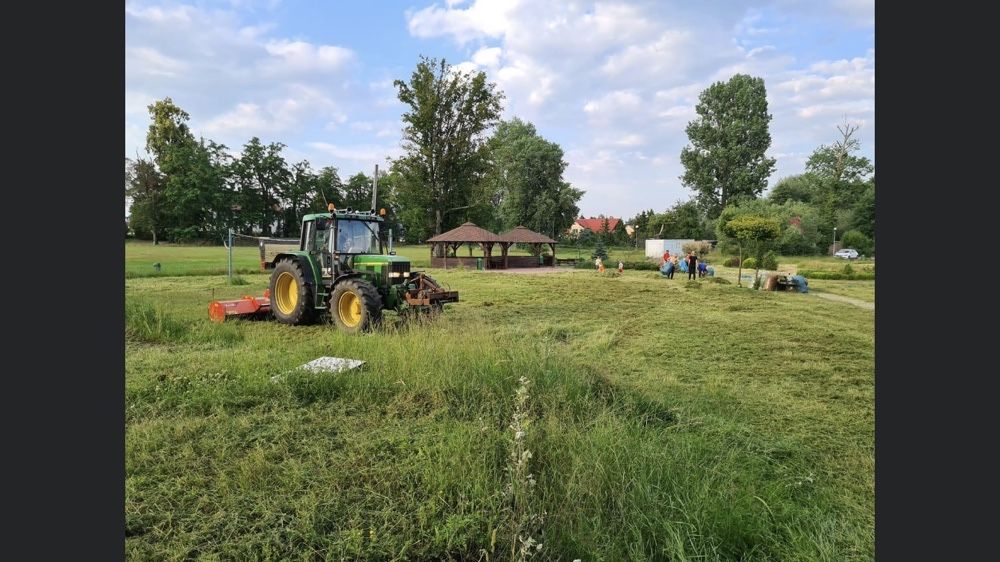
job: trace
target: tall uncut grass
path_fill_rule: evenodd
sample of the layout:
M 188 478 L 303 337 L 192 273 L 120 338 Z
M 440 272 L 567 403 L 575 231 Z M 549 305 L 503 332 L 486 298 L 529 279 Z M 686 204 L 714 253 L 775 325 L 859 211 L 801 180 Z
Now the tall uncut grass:
M 438 318 L 400 324 L 391 313 L 382 332 L 350 337 L 327 325 L 291 327 L 271 322 L 236 321 L 216 326 L 207 320 L 207 301 L 263 291 L 267 275 L 246 274 L 247 287 L 228 287 L 224 276 L 126 280 L 126 551 L 129 560 L 511 560 L 871 560 L 874 554 L 874 313 L 799 293 L 762 293 L 705 281 L 697 291 L 648 271 L 609 277 L 583 271 L 534 276 L 434 271 L 435 277 L 460 291 L 462 300 Z M 366 360 L 362 368 L 338 374 L 310 374 L 295 367 L 322 355 Z

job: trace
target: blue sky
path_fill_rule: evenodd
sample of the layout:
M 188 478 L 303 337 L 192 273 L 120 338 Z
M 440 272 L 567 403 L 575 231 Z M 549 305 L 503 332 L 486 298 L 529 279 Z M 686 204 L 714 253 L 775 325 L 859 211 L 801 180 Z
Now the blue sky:
M 566 179 L 586 192 L 580 203 L 582 215 L 632 216 L 643 209 L 663 210 L 690 197 L 691 191 L 681 185 L 680 149 L 688 142 L 683 129 L 692 118 L 698 94 L 712 83 L 742 72 L 764 78 L 768 94 L 772 141 L 769 154 L 778 160 L 770 185 L 785 176 L 801 173 L 810 151 L 837 138 L 836 126 L 846 119 L 860 125 L 861 153 L 874 161 L 874 0 L 840 0 L 821 2 L 715 0 L 594 2 L 499 0 L 362 2 L 285 0 L 232 0 L 191 2 L 130 1 L 126 3 L 126 53 L 125 156 L 143 155 L 149 103 L 168 96 L 191 115 L 191 129 L 236 151 L 253 136 L 286 144 L 285 155 L 290 162 L 306 159 L 316 168 L 335 165 L 343 178 L 400 155 L 400 116 L 406 108 L 396 100 L 392 79 L 408 79 L 420 55 L 442 57 L 462 69 L 481 70 L 505 92 L 505 118 L 518 117 L 533 122 L 541 135 L 561 145 L 567 155 Z

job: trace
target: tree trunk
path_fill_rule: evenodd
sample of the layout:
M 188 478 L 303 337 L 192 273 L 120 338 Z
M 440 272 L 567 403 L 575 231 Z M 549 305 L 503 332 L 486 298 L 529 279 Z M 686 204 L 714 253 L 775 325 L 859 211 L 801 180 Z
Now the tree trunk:
M 154 245 L 158 245 L 158 242 L 156 230 L 155 226 L 152 230 L 153 242 Z
M 737 286 L 741 288 L 742 272 L 742 246 L 740 243 L 739 247 L 739 251 L 738 280 Z

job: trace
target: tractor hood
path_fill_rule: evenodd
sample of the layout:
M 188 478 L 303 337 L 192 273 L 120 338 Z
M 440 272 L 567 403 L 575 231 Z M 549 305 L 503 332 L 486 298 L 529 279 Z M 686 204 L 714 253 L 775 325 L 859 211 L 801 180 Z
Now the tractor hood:
M 354 256 L 353 263 L 356 265 L 377 265 L 391 263 L 408 263 L 411 261 L 407 258 L 402 256 L 392 255 L 382 255 L 361 254 Z

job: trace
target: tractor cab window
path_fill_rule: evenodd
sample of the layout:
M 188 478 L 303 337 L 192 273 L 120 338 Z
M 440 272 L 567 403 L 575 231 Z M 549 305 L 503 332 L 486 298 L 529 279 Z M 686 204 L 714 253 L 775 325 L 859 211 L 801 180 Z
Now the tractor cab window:
M 305 237 L 306 241 L 306 251 L 314 253 L 320 252 L 327 250 L 328 240 L 331 235 L 328 226 L 329 222 L 324 219 L 318 219 L 306 223 Z
M 338 220 L 337 225 L 337 251 L 341 253 L 354 254 L 379 253 L 378 223 L 358 220 Z

